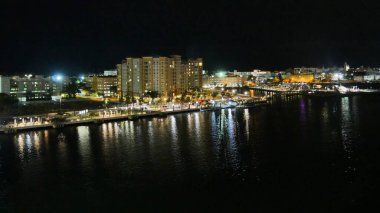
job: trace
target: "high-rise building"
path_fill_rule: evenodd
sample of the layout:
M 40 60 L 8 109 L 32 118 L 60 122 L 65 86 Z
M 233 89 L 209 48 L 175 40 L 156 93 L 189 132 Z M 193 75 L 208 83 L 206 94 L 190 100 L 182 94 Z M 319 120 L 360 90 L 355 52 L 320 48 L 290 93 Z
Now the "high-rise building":
M 187 88 L 201 88 L 202 86 L 202 80 L 203 74 L 202 76 L 203 68 L 203 62 L 202 58 L 199 58 L 195 59 L 188 59 L 187 62 L 187 66 L 188 82 Z
M 118 83 L 118 92 L 120 97 L 131 96 L 140 96 L 144 93 L 151 91 L 155 91 L 161 96 L 167 96 L 178 95 L 187 90 L 198 87 L 201 88 L 202 84 L 202 76 L 203 62 L 201 58 L 188 60 L 184 63 L 183 63 L 180 55 L 173 55 L 169 57 L 154 56 L 156 57 L 149 56 L 138 58 L 127 58 L 122 61 L 122 63 L 117 65 Z
M 143 65 L 142 70 L 142 77 L 141 81 L 142 87 L 142 91 L 151 91 L 153 88 L 153 57 L 143 57 L 142 60 Z
M 122 63 L 117 65 L 118 81 L 118 87 L 119 95 L 122 99 L 126 96 L 138 96 L 142 94 L 143 90 L 143 84 L 142 59 L 140 58 L 127 58 L 122 61 Z
M 138 58 L 132 58 L 132 60 L 131 68 L 129 67 L 130 72 L 131 70 L 130 74 L 129 72 L 128 87 L 130 84 L 131 90 L 127 92 L 130 93 L 133 95 L 140 95 L 143 93 L 144 87 L 144 83 L 145 85 L 142 67 L 142 59 Z
M 157 57 L 153 58 L 153 76 L 152 83 L 153 83 L 151 91 L 155 91 L 161 96 L 166 96 L 168 95 L 167 84 L 169 65 L 169 59 L 166 57 Z
M 181 56 L 177 55 L 172 55 L 170 58 L 170 63 L 168 79 L 168 92 L 171 94 L 177 95 L 181 93 L 181 78 L 183 74 Z

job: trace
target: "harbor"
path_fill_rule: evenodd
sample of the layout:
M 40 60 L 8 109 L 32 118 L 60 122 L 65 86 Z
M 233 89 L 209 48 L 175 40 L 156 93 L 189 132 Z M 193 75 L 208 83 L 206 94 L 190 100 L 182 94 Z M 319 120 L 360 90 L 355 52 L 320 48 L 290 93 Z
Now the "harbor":
M 186 104 L 170 104 L 152 105 L 150 106 L 145 104 L 139 105 L 134 104 L 125 106 L 121 105 L 110 108 L 74 111 L 70 111 L 44 114 L 40 115 L 31 115 L 13 116 L 8 123 L 0 126 L 0 133 L 7 134 L 11 134 L 19 132 L 38 129 L 61 128 L 68 126 L 96 124 L 124 120 L 134 120 L 151 117 L 165 117 L 172 114 L 219 110 L 229 108 L 242 108 L 262 106 L 268 104 L 270 100 L 276 97 L 290 98 L 294 96 L 317 97 L 342 97 L 368 94 L 379 93 L 380 91 L 376 89 L 360 89 L 356 87 L 345 87 L 341 85 L 333 85 L 329 87 L 318 87 L 305 84 L 286 84 L 274 86 L 259 86 L 248 88 L 254 95 L 253 97 L 240 94 L 237 94 L 231 97 L 220 97 L 216 99 L 205 102 L 190 102 Z
M 131 108 L 125 107 L 124 108 L 120 107 L 108 109 L 94 110 L 84 110 L 77 112 L 53 113 L 42 115 L 29 115 L 13 117 L 13 122 L 9 122 L 8 124 L 0 126 L 0 133 L 10 134 L 30 130 L 54 128 L 62 128 L 68 126 L 98 124 L 109 122 L 125 120 L 136 120 L 151 117 L 159 117 L 163 118 L 169 115 L 182 113 L 186 113 L 219 110 L 227 108 L 244 107 L 250 107 L 259 106 L 267 104 L 267 100 L 260 98 L 258 99 L 253 99 L 237 102 L 232 100 L 224 101 L 214 101 L 206 106 L 187 104 L 189 105 L 184 106 L 167 108 L 167 106 L 156 107 L 152 108 L 144 108 L 140 107 L 140 110 L 135 110 Z

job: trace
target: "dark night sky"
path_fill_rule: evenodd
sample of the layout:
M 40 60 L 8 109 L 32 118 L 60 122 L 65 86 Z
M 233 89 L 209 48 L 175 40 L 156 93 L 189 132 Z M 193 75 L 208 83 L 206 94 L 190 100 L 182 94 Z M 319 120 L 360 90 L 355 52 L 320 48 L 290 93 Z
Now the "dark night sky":
M 32 72 L 39 73 L 48 73 L 58 71 L 74 73 L 81 72 L 86 73 L 112 68 L 126 56 L 159 55 L 181 54 L 185 57 L 203 57 L 207 70 L 226 69 L 251 70 L 257 68 L 274 70 L 297 66 L 324 66 L 342 65 L 345 61 L 354 66 L 367 65 L 380 66 L 380 7 L 365 0 L 350 1 L 298 1 L 294 0 L 274 1 L 265 0 L 255 1 L 178 1 L 171 0 L 161 1 L 102 1 L 98 0 L 56 1 L 34 1 L 0 0 L 0 73 Z

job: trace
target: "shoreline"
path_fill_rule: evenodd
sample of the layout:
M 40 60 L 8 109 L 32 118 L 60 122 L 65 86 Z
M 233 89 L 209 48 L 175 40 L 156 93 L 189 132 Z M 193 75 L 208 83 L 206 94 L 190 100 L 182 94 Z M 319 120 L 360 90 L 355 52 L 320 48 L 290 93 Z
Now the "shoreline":
M 105 117 L 86 119 L 78 121 L 70 121 L 57 123 L 39 124 L 25 126 L 11 127 L 6 127 L 0 128 L 0 134 L 9 134 L 16 133 L 19 131 L 35 130 L 39 129 L 62 128 L 68 126 L 73 126 L 91 124 L 98 124 L 115 121 L 131 120 L 135 120 L 148 117 L 161 117 L 174 114 L 193 112 L 198 112 L 203 110 L 198 108 L 196 109 L 185 109 L 172 111 L 160 112 L 154 112 L 142 114 L 124 115 L 119 115 L 115 116 Z
M 69 126 L 76 126 L 94 124 L 99 124 L 111 122 L 116 121 L 125 121 L 129 120 L 131 121 L 145 118 L 158 117 L 166 117 L 169 115 L 184 113 L 211 111 L 225 109 L 227 108 L 223 108 L 218 107 L 216 108 L 211 108 L 199 109 L 201 108 L 186 109 L 171 111 L 159 112 L 159 111 L 148 113 L 143 114 L 121 115 L 114 116 L 108 117 L 94 118 L 77 121 L 71 121 L 59 123 L 39 124 L 25 126 L 11 127 L 6 127 L 0 128 L 0 134 L 14 134 L 18 132 L 35 130 L 46 129 L 52 129 L 63 128 Z M 257 106 L 262 106 L 261 104 Z
M 244 105 L 233 107 L 225 107 L 199 108 L 182 109 L 171 111 L 155 111 L 147 113 L 126 114 L 122 115 L 114 115 L 103 117 L 97 117 L 80 120 L 72 121 L 68 121 L 52 123 L 43 123 L 35 124 L 20 126 L 11 126 L 13 125 L 5 126 L 0 126 L 0 134 L 14 134 L 20 131 L 25 131 L 45 129 L 58 128 L 62 128 L 68 126 L 75 126 L 93 124 L 99 124 L 117 121 L 135 120 L 144 118 L 157 117 L 165 117 L 174 114 L 194 112 L 211 111 L 219 110 L 227 108 L 247 108 L 267 105 L 270 103 L 257 103 L 251 106 L 244 106 Z M 314 97 L 326 98 L 331 97 L 342 97 L 359 95 L 370 94 L 379 94 L 379 92 L 367 92 L 339 94 L 334 92 L 320 92 L 312 94 L 302 93 L 292 94 L 311 98 Z M 280 91 L 279 94 L 283 94 Z

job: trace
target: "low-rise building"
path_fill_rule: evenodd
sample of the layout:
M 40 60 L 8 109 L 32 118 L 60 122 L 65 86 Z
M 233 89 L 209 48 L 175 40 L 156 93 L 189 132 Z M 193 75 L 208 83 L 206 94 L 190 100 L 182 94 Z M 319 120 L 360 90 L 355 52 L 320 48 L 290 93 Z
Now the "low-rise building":
M 288 76 L 282 81 L 289 83 L 310 83 L 314 81 L 314 75 L 312 74 L 295 74 Z
M 111 70 L 105 70 L 103 74 L 105 76 L 117 76 L 117 70 L 115 69 Z
M 53 92 L 62 88 L 56 85 L 56 86 L 53 85 L 53 81 L 50 77 L 46 77 L 39 75 L 34 76 L 30 75 L 26 75 L 24 76 L 12 76 L 10 83 L 10 95 L 19 99 L 19 101 L 23 101 L 44 100 L 50 100 Z
M 10 77 L 6 76 L 0 76 L 0 93 L 5 93 L 10 95 L 16 98 L 20 101 L 47 100 L 51 100 L 52 96 L 60 96 L 65 86 L 68 82 L 69 78 L 65 76 L 57 76 L 47 77 L 40 75 L 34 75 L 29 74 L 24 76 L 14 76 Z
M 219 73 L 211 75 L 204 75 L 203 78 L 203 87 L 206 88 L 225 87 L 240 87 L 244 85 L 244 77 L 238 75 L 234 75 L 233 73 L 228 74 L 225 72 L 219 72 Z
M 116 97 L 117 95 L 117 90 L 118 80 L 117 76 L 113 76 L 95 75 L 94 74 L 92 84 L 92 88 L 96 93 L 97 91 L 98 95 L 105 97 Z
M 9 95 L 10 93 L 10 80 L 11 78 L 7 76 L 4 76 L 0 75 L 0 93 L 4 93 Z
M 372 71 L 370 72 L 354 72 L 353 75 L 353 80 L 357 82 L 369 82 L 380 81 L 380 72 Z

